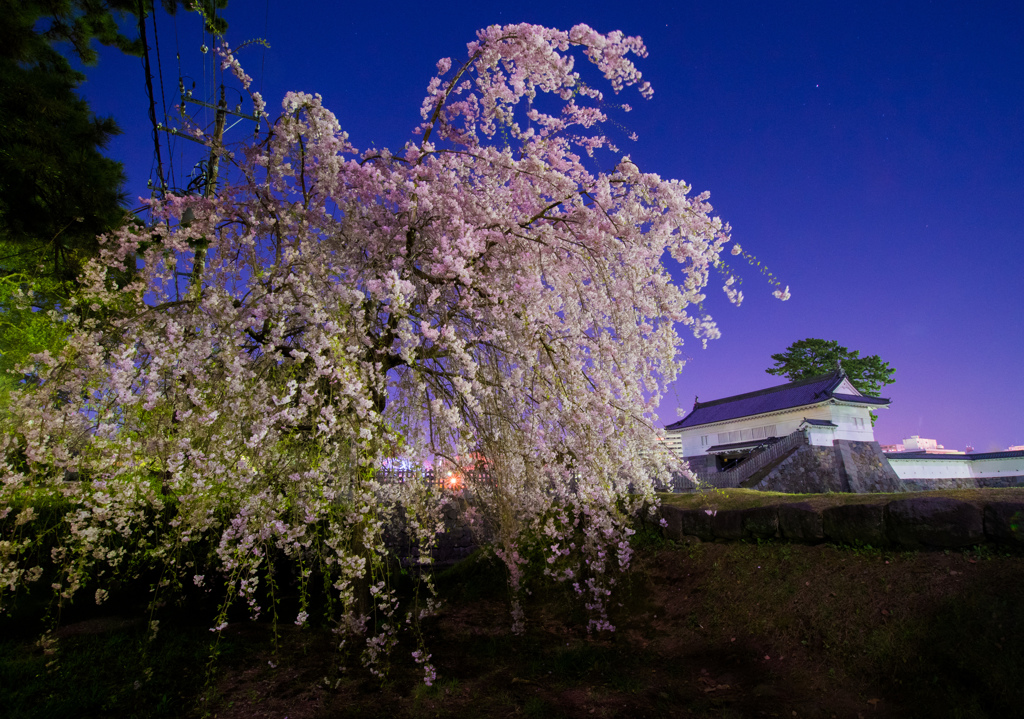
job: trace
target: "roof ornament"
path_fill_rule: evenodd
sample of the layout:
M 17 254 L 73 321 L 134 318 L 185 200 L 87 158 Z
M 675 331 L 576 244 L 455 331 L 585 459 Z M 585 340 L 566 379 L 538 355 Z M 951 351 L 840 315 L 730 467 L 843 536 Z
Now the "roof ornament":
M 836 368 L 838 372 L 842 372 L 843 370 L 842 363 L 842 359 L 841 357 L 837 357 L 836 362 Z
M 698 395 L 695 395 L 694 402 L 694 409 L 696 409 L 698 405 Z

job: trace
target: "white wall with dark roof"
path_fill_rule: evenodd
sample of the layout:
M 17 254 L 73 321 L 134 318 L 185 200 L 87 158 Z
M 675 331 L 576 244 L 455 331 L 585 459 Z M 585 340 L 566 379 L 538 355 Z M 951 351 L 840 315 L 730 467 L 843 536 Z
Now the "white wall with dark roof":
M 903 457 L 887 455 L 888 462 L 901 479 L 943 479 L 950 478 L 991 479 L 1006 476 L 1024 475 L 1024 451 L 1015 455 L 986 458 L 982 456 L 975 458 L 970 455 L 935 455 L 930 457 L 914 456 Z
M 773 427 L 770 436 L 783 437 L 797 431 L 805 418 L 829 421 L 837 425 L 831 439 L 847 439 L 857 441 L 875 441 L 868 407 L 826 401 L 821 403 L 762 415 L 757 415 L 665 432 L 666 437 L 683 458 L 706 455 L 711 446 L 762 438 L 753 436 L 759 428 Z M 735 439 L 731 438 L 732 433 L 738 434 Z

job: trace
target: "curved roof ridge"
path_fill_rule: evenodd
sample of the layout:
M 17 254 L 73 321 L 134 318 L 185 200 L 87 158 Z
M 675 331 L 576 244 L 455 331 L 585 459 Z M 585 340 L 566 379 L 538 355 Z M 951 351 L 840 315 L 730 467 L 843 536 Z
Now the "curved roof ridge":
M 835 399 L 840 401 L 882 406 L 890 404 L 890 399 L 869 397 L 859 394 L 840 394 L 835 392 L 849 377 L 840 366 L 831 372 L 771 387 L 765 389 L 703 402 L 696 402 L 691 412 L 682 419 L 666 426 L 667 431 L 711 424 L 817 404 Z
M 769 394 L 820 382 L 826 379 L 835 379 L 835 386 L 839 386 L 846 375 L 841 369 L 824 374 L 814 376 L 755 391 L 708 401 L 695 403 L 694 409 L 714 406 L 735 401 Z M 829 387 L 825 392 L 831 392 L 835 387 Z

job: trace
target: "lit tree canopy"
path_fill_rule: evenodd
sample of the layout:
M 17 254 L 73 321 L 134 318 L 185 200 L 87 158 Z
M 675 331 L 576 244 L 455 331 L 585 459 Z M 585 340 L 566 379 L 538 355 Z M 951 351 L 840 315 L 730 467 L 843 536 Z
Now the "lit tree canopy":
M 677 323 L 689 326 L 698 337 L 714 337 L 717 330 L 707 317 L 690 313 L 728 236 L 719 219 L 710 217 L 705 195 L 688 197 L 689 186 L 644 173 L 626 156 L 608 174 L 587 171 L 582 158 L 609 143 L 595 128 L 604 118 L 600 93 L 582 83 L 566 50 L 580 45 L 617 91 L 641 79 L 627 54 L 645 52 L 640 40 L 578 26 L 567 34 L 527 25 L 482 30 L 461 67 L 442 59 L 423 106 L 419 140 L 398 152 L 357 150 L 316 96 L 293 92 L 284 99 L 283 114 L 259 143 L 236 151 L 237 181 L 217 197 L 172 197 L 151 207 L 157 223 L 142 236 L 133 227 L 108 240 L 110 263 L 122 262 L 144 247 L 145 269 L 135 287 L 143 314 L 120 321 L 123 345 L 131 348 L 132 395 L 150 403 L 163 389 L 145 363 L 169 353 L 168 336 L 181 338 L 174 360 L 194 377 L 207 375 L 212 358 L 230 387 L 243 387 L 258 433 L 307 431 L 316 441 L 359 437 L 365 458 L 377 457 L 385 428 L 397 430 L 408 449 L 455 455 L 497 442 L 542 467 L 568 455 L 606 458 L 614 445 L 614 467 L 635 467 L 661 388 L 676 376 Z M 176 275 L 206 246 L 206 267 L 188 269 L 203 285 L 180 291 Z M 683 265 L 686 281 L 676 286 L 661 262 L 666 251 Z M 267 404 L 282 373 L 290 373 L 288 402 Z M 540 111 L 543 92 L 561 99 L 559 109 Z M 102 267 L 96 266 L 92 290 L 104 295 Z M 216 410 L 203 399 L 196 415 Z
M 103 261 L 88 266 L 82 305 L 93 313 L 60 356 L 48 358 L 39 389 L 12 411 L 8 448 L 18 447 L 25 462 L 9 469 L 7 489 L 70 469 L 103 482 L 104 493 L 123 486 L 124 503 L 163 501 L 135 480 L 146 469 L 162 476 L 163 492 L 176 497 L 180 536 L 215 533 L 224 575 L 237 576 L 241 565 L 256 571 L 251 547 L 272 542 L 289 556 L 304 556 L 318 546 L 344 597 L 361 568 L 352 545 L 383 551 L 372 539 L 382 488 L 370 478 L 384 457 L 400 455 L 420 459 L 475 454 L 486 458 L 491 480 L 475 489 L 498 529 L 500 554 L 516 587 L 521 533 L 526 526 L 552 538 L 543 548 L 557 577 L 572 582 L 597 615 L 598 629 L 610 569 L 628 564 L 628 523 L 620 508 L 634 511 L 652 496 L 652 480 L 666 471 L 651 425 L 664 386 L 676 377 L 681 326 L 703 341 L 719 334 L 710 318 L 694 310 L 729 235 L 703 195 L 691 196 L 689 185 L 644 172 L 626 155 L 607 172 L 587 170 L 590 158 L 618 151 L 601 132 L 603 95 L 574 70 L 574 52 L 594 65 L 616 93 L 634 85 L 645 98 L 652 93 L 629 57 L 646 55 L 641 39 L 579 26 L 565 32 L 527 24 L 483 29 L 461 63 L 443 59 L 430 83 L 415 138 L 398 151 L 356 149 L 317 95 L 289 93 L 280 116 L 254 142 L 222 153 L 231 171 L 225 190 L 214 196 L 171 196 L 151 202 L 152 225 L 128 226 L 104 238 Z M 108 273 L 140 265 L 133 282 L 119 290 Z M 249 80 L 226 46 L 221 58 L 247 88 Z M 324 545 L 314 545 L 312 528 L 324 519 L 332 528 Z M 663 263 L 667 255 L 679 263 L 682 281 L 676 284 Z M 253 92 L 255 114 L 263 116 L 263 99 Z M 555 541 L 578 530 L 586 539 Z

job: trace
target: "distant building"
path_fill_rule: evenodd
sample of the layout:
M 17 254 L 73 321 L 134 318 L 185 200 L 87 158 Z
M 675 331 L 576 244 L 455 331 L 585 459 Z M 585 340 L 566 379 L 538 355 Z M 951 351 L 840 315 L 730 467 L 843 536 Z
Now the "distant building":
M 679 437 L 677 434 L 668 435 L 662 430 L 657 430 L 657 440 L 659 449 L 668 452 L 672 455 L 677 457 L 681 456 Z
M 875 442 L 869 411 L 889 407 L 890 399 L 863 396 L 854 386 L 841 368 L 831 373 L 748 393 L 705 402 L 696 401 L 688 416 L 664 428 L 666 442 L 699 473 L 728 470 L 754 453 L 799 430 L 805 433 L 811 445 L 832 446 L 835 440 Z
M 939 449 L 944 449 L 943 445 L 938 444 L 936 440 L 932 439 L 922 438 L 918 435 L 913 435 L 909 438 L 903 440 L 905 451 L 927 451 Z
M 899 444 L 882 447 L 875 441 L 869 411 L 890 406 L 890 399 L 863 396 L 852 384 L 840 366 L 835 372 L 748 393 L 705 402 L 696 399 L 690 414 L 665 428 L 663 446 L 683 458 L 701 483 L 715 487 L 736 487 L 785 492 L 899 492 L 960 487 L 1024 487 L 1024 445 L 1003 452 L 971 454 L 946 449 L 935 440 L 913 436 Z M 688 476 L 675 477 L 673 491 L 692 491 L 696 486 Z
M 707 402 L 695 401 L 693 409 L 685 418 L 665 428 L 666 445 L 674 446 L 700 482 L 716 487 L 742 487 L 760 490 L 791 492 L 900 492 L 905 488 L 889 466 L 873 434 L 870 411 L 889 406 L 891 400 L 861 395 L 840 366 L 835 371 L 802 380 Z M 689 491 L 694 485 L 688 475 L 674 478 L 674 491 Z
M 945 451 L 922 451 L 885 454 L 890 466 L 911 491 L 935 489 L 990 487 L 1024 487 L 1024 448 L 997 452 L 964 454 Z
M 961 455 L 965 453 L 958 450 L 946 449 L 934 439 L 922 438 L 917 435 L 912 435 L 911 437 L 904 439 L 902 444 L 892 445 L 884 445 L 882 448 L 884 452 L 891 453 L 907 452 L 937 454 L 956 454 Z
M 1007 448 L 1007 451 L 1024 451 L 1024 445 L 1015 445 Z

